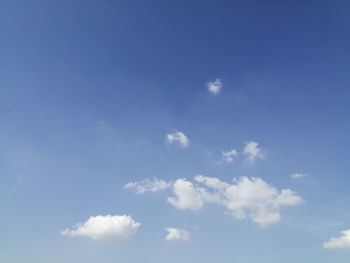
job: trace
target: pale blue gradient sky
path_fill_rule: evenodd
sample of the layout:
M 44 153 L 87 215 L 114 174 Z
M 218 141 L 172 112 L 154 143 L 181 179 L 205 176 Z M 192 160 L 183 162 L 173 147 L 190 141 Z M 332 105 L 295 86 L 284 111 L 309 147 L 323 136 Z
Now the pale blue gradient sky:
M 321 244 L 350 227 L 349 157 L 350 153 L 349 55 L 350 35 L 350 1 L 43 1 L 3 0 L 0 7 L 0 261 L 12 263 L 77 262 L 243 262 L 247 263 L 294 262 L 349 262 L 350 251 L 325 251 Z M 155 177 L 168 181 L 183 177 L 192 179 L 197 173 L 227 181 L 239 176 L 260 177 L 278 189 L 289 188 L 297 192 L 306 202 L 301 205 L 281 209 L 281 222 L 263 230 L 249 220 L 238 220 L 223 213 L 223 209 L 210 205 L 197 212 L 178 210 L 166 203 L 167 193 L 146 194 L 138 196 L 122 188 L 126 183 Z M 142 225 L 128 244 L 113 245 L 82 238 L 69 238 L 58 235 L 62 230 L 100 214 L 129 214 Z M 240 162 L 218 165 L 223 150 L 242 149 L 245 141 L 255 140 L 266 151 L 265 158 L 252 165 L 245 165 Z M 192 239 L 187 242 L 165 242 L 165 227 L 178 227 L 190 229 Z M 189 148 L 165 145 L 165 135 L 175 129 L 184 132 L 191 141 Z M 217 95 L 209 93 L 205 84 L 218 78 L 222 79 L 223 87 Z M 292 180 L 290 175 L 297 172 L 308 173 L 308 177 Z

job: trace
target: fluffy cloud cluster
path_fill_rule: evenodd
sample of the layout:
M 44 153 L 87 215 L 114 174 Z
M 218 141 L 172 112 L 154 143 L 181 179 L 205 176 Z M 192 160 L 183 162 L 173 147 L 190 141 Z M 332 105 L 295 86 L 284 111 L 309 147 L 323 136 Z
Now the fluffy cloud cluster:
M 280 221 L 280 207 L 297 205 L 303 202 L 302 198 L 290 189 L 283 189 L 280 191 L 266 183 L 262 178 L 254 178 L 242 177 L 233 179 L 232 183 L 224 182 L 217 178 L 199 175 L 195 177 L 193 182 L 183 178 L 177 180 L 172 184 L 171 188 L 173 195 L 167 198 L 167 202 L 178 209 L 201 210 L 205 203 L 213 203 L 224 207 L 226 213 L 230 214 L 238 219 L 250 218 L 254 222 L 263 227 Z
M 116 242 L 122 242 L 127 241 L 130 237 L 136 233 L 140 223 L 135 221 L 128 215 L 123 215 L 119 216 L 117 215 L 113 216 L 109 215 L 103 216 L 93 216 L 89 218 L 86 222 L 77 224 L 74 230 L 67 229 L 61 232 L 61 235 L 66 235 L 72 237 L 81 236 L 90 238 L 96 240 L 100 240 Z
M 180 144 L 183 147 L 188 147 L 190 142 L 190 141 L 187 137 L 183 132 L 175 131 L 175 132 L 167 134 L 166 136 L 166 140 L 167 144 L 171 144 L 176 142 Z
M 215 95 L 219 93 L 219 92 L 222 87 L 222 83 L 220 79 L 216 79 L 215 81 L 208 82 L 207 85 L 208 89 L 211 93 L 215 94 Z
M 323 246 L 326 249 L 341 249 L 350 250 L 350 229 L 342 231 L 341 232 L 341 236 L 336 238 L 332 237 L 329 241 L 324 243 Z
M 233 149 L 229 151 L 222 151 L 222 158 L 220 163 L 227 162 L 225 163 L 233 162 L 234 158 L 236 158 L 240 155 L 243 155 L 245 159 L 244 162 L 246 164 L 253 164 L 258 159 L 263 159 L 264 155 L 262 149 L 258 147 L 258 143 L 253 141 L 248 141 L 250 142 L 245 142 L 245 145 L 243 149 L 243 152 L 238 153 L 235 149 Z
M 168 233 L 166 237 L 166 240 L 169 241 L 175 241 L 180 240 L 184 241 L 189 240 L 190 236 L 189 232 L 186 230 L 178 228 L 166 228 L 166 230 Z
M 145 192 L 155 192 L 159 191 L 164 190 L 171 187 L 171 183 L 165 182 L 164 180 L 160 180 L 155 178 L 153 181 L 148 179 L 142 180 L 144 181 L 135 182 L 131 182 L 125 185 L 124 188 L 128 188 L 133 189 L 139 194 L 141 194 Z

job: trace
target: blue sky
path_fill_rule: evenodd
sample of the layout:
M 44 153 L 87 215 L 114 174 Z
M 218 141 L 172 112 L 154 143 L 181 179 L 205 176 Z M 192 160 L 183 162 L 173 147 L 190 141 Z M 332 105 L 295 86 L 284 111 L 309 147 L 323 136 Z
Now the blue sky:
M 4 0 L 0 4 L 0 215 L 0 262 L 65 262 L 262 262 L 350 262 L 350 201 L 349 184 L 350 126 L 349 53 L 350 35 L 350 1 L 47 1 Z M 216 92 L 210 91 L 209 85 L 216 85 Z

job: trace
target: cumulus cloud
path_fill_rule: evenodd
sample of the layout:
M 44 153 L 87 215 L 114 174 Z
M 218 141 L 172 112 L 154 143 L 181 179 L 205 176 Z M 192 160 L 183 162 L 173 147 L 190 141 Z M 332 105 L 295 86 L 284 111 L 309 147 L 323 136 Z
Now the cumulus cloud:
M 81 236 L 90 238 L 96 240 L 118 242 L 124 242 L 130 239 L 130 237 L 136 233 L 141 223 L 134 221 L 129 215 L 114 216 L 108 215 L 104 216 L 98 215 L 100 216 L 91 216 L 86 222 L 82 223 L 78 223 L 73 230 L 69 229 L 64 230 L 59 234 L 64 235 L 71 237 Z
M 202 208 L 204 203 L 203 199 L 202 199 L 200 190 L 194 187 L 194 185 L 190 182 L 185 179 L 178 179 L 174 184 L 172 189 L 175 195 L 175 197 L 169 197 L 167 200 L 170 204 L 179 209 L 185 209 L 198 210 Z
M 293 173 L 295 174 L 291 174 L 290 177 L 293 179 L 297 179 L 307 176 L 306 174 L 298 173 Z
M 263 159 L 264 157 L 264 155 L 262 151 L 258 146 L 258 143 L 253 141 L 250 141 L 245 143 L 245 148 L 244 146 L 243 152 L 246 156 L 246 160 L 244 161 L 248 164 L 252 164 L 255 163 L 256 159 Z
M 154 178 L 153 181 L 148 179 L 146 179 L 142 181 L 136 182 L 132 182 L 128 183 L 123 187 L 125 188 L 133 189 L 137 192 L 135 193 L 141 194 L 145 192 L 155 192 L 164 190 L 170 187 L 171 187 L 171 183 L 166 182 L 166 181 Z
M 219 93 L 219 92 L 222 87 L 222 83 L 220 79 L 216 79 L 215 81 L 208 82 L 207 85 L 208 89 L 211 93 L 215 94 L 215 95 Z
M 166 228 L 166 230 L 168 233 L 166 237 L 166 240 L 169 241 L 175 241 L 180 240 L 184 241 L 189 240 L 190 236 L 189 232 L 186 230 L 178 228 Z
M 332 237 L 329 241 L 324 243 L 323 246 L 326 249 L 339 249 L 350 250 L 350 229 L 342 231 L 341 232 L 341 236 L 339 237 Z
M 222 161 L 225 162 L 233 162 L 233 158 L 237 157 L 238 155 L 237 151 L 234 149 L 230 150 L 232 151 L 222 151 Z
M 171 144 L 176 142 L 180 144 L 183 147 L 188 147 L 190 142 L 190 141 L 187 137 L 183 132 L 175 131 L 175 132 L 167 134 L 166 136 L 166 140 L 167 144 Z
M 211 195 L 215 194 L 220 196 L 219 200 L 215 197 L 211 196 L 211 200 L 218 202 L 226 208 L 226 212 L 238 219 L 249 218 L 256 223 L 263 227 L 280 221 L 280 215 L 279 210 L 281 206 L 288 206 L 300 204 L 303 200 L 296 193 L 289 189 L 283 189 L 280 191 L 266 183 L 262 178 L 251 178 L 245 177 L 235 178 L 232 184 L 226 183 L 216 178 L 197 176 L 195 180 L 202 183 L 213 191 Z
M 179 209 L 196 210 L 201 210 L 206 203 L 216 204 L 224 207 L 225 213 L 229 214 L 238 219 L 243 219 L 248 218 L 263 228 L 281 220 L 280 209 L 283 206 L 292 206 L 300 204 L 304 201 L 293 191 L 289 189 L 278 190 L 274 187 L 270 185 L 260 178 L 250 178 L 246 177 L 234 178 L 231 183 L 226 182 L 214 177 L 208 177 L 201 175 L 197 175 L 192 182 L 184 178 L 177 179 L 171 186 L 172 195 L 166 199 L 168 203 Z

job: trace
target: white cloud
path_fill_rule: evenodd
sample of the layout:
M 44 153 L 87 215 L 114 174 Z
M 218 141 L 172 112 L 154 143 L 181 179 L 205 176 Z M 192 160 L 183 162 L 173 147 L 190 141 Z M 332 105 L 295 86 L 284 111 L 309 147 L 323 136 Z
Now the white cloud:
M 175 207 L 179 209 L 187 209 L 196 210 L 201 209 L 204 203 L 204 201 L 202 197 L 202 195 L 199 189 L 195 188 L 193 184 L 185 179 L 177 179 L 173 186 L 172 190 L 176 196 L 177 197 L 170 197 L 166 200 Z
M 189 232 L 186 230 L 178 228 L 166 228 L 166 230 L 168 233 L 166 237 L 166 240 L 169 241 L 173 241 L 180 240 L 184 241 L 189 240 L 190 236 Z
M 222 151 L 222 161 L 225 162 L 233 162 L 233 158 L 238 156 L 238 154 L 236 150 L 234 149 L 230 150 L 232 151 Z
M 264 158 L 264 154 L 263 154 L 261 149 L 258 147 L 258 143 L 253 141 L 248 141 L 250 142 L 246 142 L 245 145 L 243 152 L 247 157 L 245 161 L 248 164 L 253 164 L 256 160 L 257 159 L 262 159 Z
M 104 216 L 98 215 L 100 216 L 91 216 L 86 222 L 77 224 L 74 230 L 67 229 L 61 232 L 61 235 L 66 235 L 70 237 L 74 237 L 79 236 L 87 237 L 95 240 L 99 240 L 117 242 L 123 242 L 129 240 L 130 237 L 136 233 L 140 223 L 135 221 L 128 215 L 114 216 L 108 215 Z
M 336 238 L 332 237 L 329 241 L 324 243 L 323 246 L 326 249 L 341 249 L 350 250 L 350 229 L 342 231 L 341 232 L 341 236 Z
M 279 191 L 274 187 L 268 184 L 262 178 L 254 178 L 242 177 L 233 179 L 232 183 L 225 182 L 215 177 L 208 177 L 201 175 L 195 176 L 193 182 L 183 178 L 175 181 L 171 188 L 174 196 L 168 197 L 167 202 L 179 209 L 198 210 L 202 209 L 206 203 L 216 204 L 225 207 L 225 213 L 229 214 L 238 219 L 249 218 L 263 228 L 281 220 L 280 209 L 283 206 L 292 206 L 300 204 L 304 201 L 293 191 L 289 189 L 283 189 Z
M 201 175 L 196 175 L 194 179 L 195 181 L 204 185 L 208 187 L 209 188 L 215 189 L 222 190 L 230 186 L 230 184 L 222 181 L 220 179 L 213 177 L 209 177 Z
M 127 189 L 128 188 L 133 189 L 137 192 L 135 193 L 141 194 L 145 192 L 155 192 L 164 190 L 170 187 L 171 187 L 171 183 L 169 183 L 163 180 L 157 179 L 156 178 L 152 180 L 146 179 L 142 181 L 136 182 L 132 182 L 128 183 L 123 187 Z
M 293 179 L 297 179 L 307 176 L 307 174 L 297 173 L 293 173 L 295 174 L 291 174 L 290 177 Z
M 176 131 L 172 133 L 166 135 L 166 142 L 169 144 L 173 144 L 171 143 L 177 142 L 183 147 L 188 147 L 190 142 L 190 141 L 187 137 L 183 132 Z
M 208 90 L 214 94 L 220 93 L 219 92 L 222 87 L 222 83 L 220 79 L 216 79 L 216 80 L 212 82 L 208 82 L 207 84 Z
M 208 187 L 221 196 L 221 204 L 225 206 L 226 212 L 232 215 L 236 218 L 241 219 L 249 217 L 253 221 L 263 227 L 280 221 L 280 215 L 279 210 L 281 206 L 288 206 L 300 204 L 302 200 L 296 193 L 289 189 L 283 189 L 279 191 L 275 188 L 269 185 L 260 178 L 256 178 L 240 177 L 239 179 L 235 178 L 232 184 L 225 183 L 216 178 L 205 177 L 201 177 L 201 181 Z

